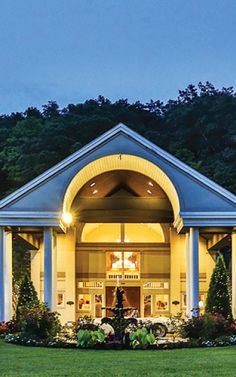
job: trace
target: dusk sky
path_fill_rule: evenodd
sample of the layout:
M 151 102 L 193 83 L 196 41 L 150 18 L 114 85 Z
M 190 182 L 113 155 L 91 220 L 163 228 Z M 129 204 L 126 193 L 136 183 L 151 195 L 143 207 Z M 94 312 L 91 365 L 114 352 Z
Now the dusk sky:
M 165 101 L 177 97 L 179 89 L 184 89 L 188 84 L 209 81 L 217 87 L 227 86 L 236 86 L 236 0 L 0 0 L 0 114 L 24 110 L 31 105 L 39 108 L 50 100 L 56 100 L 61 107 L 71 103 L 78 103 L 91 98 L 95 98 L 100 94 L 112 100 L 127 98 L 131 102 L 138 100 L 142 102 L 158 99 Z

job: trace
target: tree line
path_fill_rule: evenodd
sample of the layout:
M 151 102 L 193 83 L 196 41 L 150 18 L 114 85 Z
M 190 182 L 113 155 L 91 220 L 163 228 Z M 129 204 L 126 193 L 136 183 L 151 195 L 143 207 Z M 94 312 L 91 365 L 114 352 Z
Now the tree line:
M 236 171 L 235 167 L 236 153 L 236 94 L 233 87 L 218 89 L 208 82 L 196 85 L 189 85 L 185 90 L 180 90 L 177 99 L 170 100 L 165 103 L 159 100 L 152 100 L 144 104 L 138 101 L 130 104 L 126 98 L 113 102 L 102 96 L 77 104 L 71 104 L 61 109 L 55 101 L 50 101 L 40 109 L 29 107 L 23 112 L 18 112 L 8 115 L 4 114 L 0 116 L 0 196 L 3 197 L 13 191 L 80 148 L 118 123 L 122 122 L 148 139 L 232 192 L 236 194 Z

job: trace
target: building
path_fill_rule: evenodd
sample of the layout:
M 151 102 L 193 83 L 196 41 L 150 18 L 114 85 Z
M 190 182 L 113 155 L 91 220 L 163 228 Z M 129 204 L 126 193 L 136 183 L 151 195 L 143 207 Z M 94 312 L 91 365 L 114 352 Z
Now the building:
M 98 317 L 106 314 L 102 306 L 113 304 L 113 288 L 118 282 L 125 288 L 125 305 L 137 307 L 140 317 L 175 314 L 181 310 L 190 315 L 194 308 L 204 309 L 206 294 L 215 260 L 215 252 L 228 243 L 232 242 L 232 298 L 233 312 L 236 317 L 236 203 L 235 196 L 122 124 L 121 123 L 4 199 L 0 201 L 0 320 L 8 320 L 12 314 L 12 235 L 25 241 L 31 251 L 31 274 L 34 285 L 42 300 L 48 303 L 50 308 L 59 312 L 63 322 L 88 314 Z

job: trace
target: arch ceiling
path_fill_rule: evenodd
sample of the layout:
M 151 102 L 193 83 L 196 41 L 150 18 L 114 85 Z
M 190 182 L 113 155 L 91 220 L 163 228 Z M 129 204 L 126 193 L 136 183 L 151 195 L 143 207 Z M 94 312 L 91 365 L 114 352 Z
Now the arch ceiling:
M 126 154 L 114 154 L 116 155 L 111 155 L 100 158 L 93 161 L 80 170 L 73 178 L 67 188 L 64 197 L 63 208 L 63 212 L 70 212 L 73 201 L 77 194 L 85 184 L 101 174 L 106 172 L 118 170 L 126 171 L 124 170 L 140 173 L 148 177 L 158 185 L 164 192 L 170 200 L 174 213 L 174 217 L 177 218 L 180 210 L 179 197 L 173 184 L 169 178 L 158 166 L 147 160 L 137 156 Z

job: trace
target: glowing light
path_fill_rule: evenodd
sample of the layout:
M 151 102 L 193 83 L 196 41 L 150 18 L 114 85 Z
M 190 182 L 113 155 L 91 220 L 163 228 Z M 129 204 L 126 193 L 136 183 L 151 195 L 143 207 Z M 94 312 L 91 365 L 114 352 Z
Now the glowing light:
M 93 194 L 95 194 L 99 191 L 95 189 L 93 192 Z
M 152 194 L 152 191 L 151 190 L 147 190 L 148 195 L 149 194 Z
M 203 308 L 204 304 L 203 301 L 199 301 L 199 308 Z
M 93 181 L 90 185 L 90 187 L 92 187 L 97 183 L 94 182 Z
M 150 180 L 148 183 L 149 186 L 153 187 L 154 186 L 152 182 Z
M 69 223 L 70 225 L 72 221 L 72 217 L 71 213 L 67 212 L 64 212 L 62 216 L 62 218 L 63 222 L 69 225 Z

